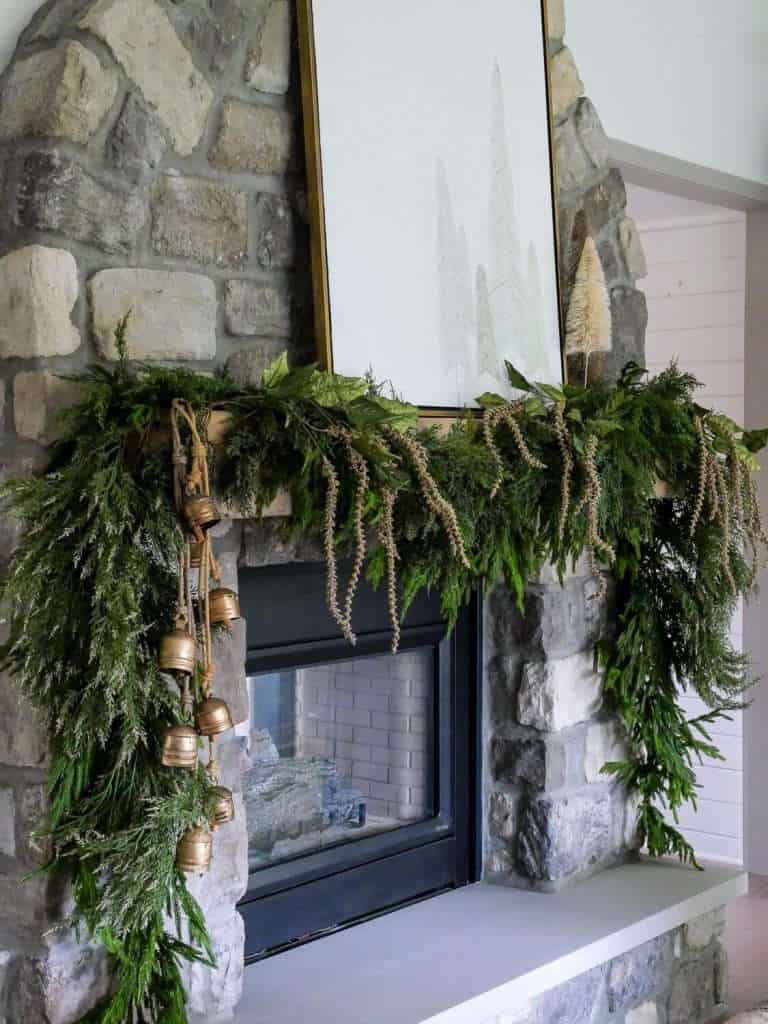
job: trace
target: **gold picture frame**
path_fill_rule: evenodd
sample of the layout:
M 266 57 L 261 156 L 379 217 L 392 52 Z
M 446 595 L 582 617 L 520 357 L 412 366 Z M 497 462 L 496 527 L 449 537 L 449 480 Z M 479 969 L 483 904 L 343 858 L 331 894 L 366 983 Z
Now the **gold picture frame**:
M 330 372 L 334 371 L 333 336 L 330 278 L 320 122 L 320 107 L 314 9 L 315 0 L 297 0 L 297 13 L 301 90 L 307 179 L 315 337 L 319 365 Z M 544 60 L 544 78 L 546 95 L 548 154 L 555 273 L 554 282 L 559 350 L 560 381 L 565 380 L 564 353 L 564 316 L 559 268 L 560 245 L 551 81 L 548 49 L 547 0 L 539 0 L 541 15 L 542 49 Z M 422 415 L 429 418 L 453 418 L 466 412 L 467 408 L 420 405 Z

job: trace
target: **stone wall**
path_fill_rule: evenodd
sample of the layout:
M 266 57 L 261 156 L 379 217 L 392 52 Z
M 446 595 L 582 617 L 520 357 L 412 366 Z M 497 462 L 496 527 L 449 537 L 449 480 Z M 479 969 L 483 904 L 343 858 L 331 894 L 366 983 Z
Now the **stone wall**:
M 128 350 L 135 358 L 184 363 L 206 372 L 225 364 L 238 380 L 257 380 L 265 363 L 287 347 L 294 362 L 311 359 L 310 287 L 293 6 L 286 0 L 49 0 L 32 20 L 0 85 L 0 476 L 31 474 L 45 463 L 46 446 L 57 436 L 56 412 L 71 401 L 75 388 L 57 375 L 115 355 L 112 333 L 116 321 L 131 309 Z M 591 577 L 576 573 L 562 589 L 548 574 L 530 585 L 523 616 L 500 586 L 489 595 L 485 741 L 485 860 L 489 879 L 553 889 L 623 858 L 635 845 L 633 816 L 622 791 L 598 774 L 603 761 L 622 747 L 618 727 L 601 706 L 600 681 L 591 664 L 591 645 L 610 617 Z M 101 952 L 49 927 L 62 919 L 67 893 L 56 883 L 20 880 L 42 857 L 30 836 L 43 805 L 47 750 L 31 716 L 5 677 L 0 682 L 0 892 L 4 908 L 4 943 L 0 948 L 0 1020 L 69 1024 L 105 991 L 110 981 Z M 550 27 L 564 296 L 587 230 L 595 234 L 608 278 L 614 315 L 614 352 L 591 364 L 595 373 L 613 374 L 627 357 L 642 358 L 646 305 L 635 285 L 644 265 L 619 173 L 609 167 L 605 137 L 565 46 L 561 0 L 551 0 Z M 247 840 L 236 748 L 220 746 L 224 782 L 236 791 L 238 822 L 217 832 L 212 875 L 193 884 L 209 917 L 220 962 L 215 972 L 196 967 L 186 973 L 194 1016 L 209 1023 L 230 1019 L 243 981 L 243 926 L 234 906 L 247 885 Z M 229 522 L 216 529 L 216 547 L 227 585 L 236 589 L 238 566 L 317 558 L 315 547 L 287 545 L 270 526 Z M 248 717 L 244 672 L 245 633 L 238 623 L 229 642 L 217 650 L 217 692 L 228 700 L 239 723 Z M 7 560 L 17 537 L 14 523 L 0 522 L 0 558 Z
M 514 1007 L 481 1022 L 481 1024 L 702 1024 L 720 1018 L 725 1011 L 727 999 L 727 956 L 723 943 L 724 913 L 720 910 L 704 915 L 588 972 L 572 981 L 559 986 L 525 1006 Z

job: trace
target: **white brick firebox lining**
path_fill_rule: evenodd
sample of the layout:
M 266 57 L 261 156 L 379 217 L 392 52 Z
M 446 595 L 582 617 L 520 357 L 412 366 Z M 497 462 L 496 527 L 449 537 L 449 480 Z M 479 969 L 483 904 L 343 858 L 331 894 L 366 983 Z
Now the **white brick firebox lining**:
M 602 873 L 555 896 L 481 884 L 444 894 L 253 965 L 246 969 L 244 998 L 236 1020 L 241 1024 L 476 1024 L 515 1008 L 540 994 L 747 892 L 747 876 L 741 870 L 711 865 L 702 873 L 672 863 L 643 861 Z

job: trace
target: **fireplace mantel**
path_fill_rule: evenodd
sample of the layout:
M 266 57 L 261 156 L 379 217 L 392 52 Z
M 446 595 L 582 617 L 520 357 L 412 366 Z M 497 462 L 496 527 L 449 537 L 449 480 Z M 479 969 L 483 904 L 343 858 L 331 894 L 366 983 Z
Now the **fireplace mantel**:
M 747 876 L 740 869 L 709 865 L 702 873 L 670 862 L 643 860 L 604 872 L 573 888 L 549 895 L 481 883 L 442 895 L 246 968 L 244 997 L 237 1019 L 240 1024 L 396 1024 L 480 1024 L 528 1021 L 524 1008 L 531 1000 L 719 908 L 747 891 Z M 674 947 L 672 957 L 680 959 L 681 951 Z

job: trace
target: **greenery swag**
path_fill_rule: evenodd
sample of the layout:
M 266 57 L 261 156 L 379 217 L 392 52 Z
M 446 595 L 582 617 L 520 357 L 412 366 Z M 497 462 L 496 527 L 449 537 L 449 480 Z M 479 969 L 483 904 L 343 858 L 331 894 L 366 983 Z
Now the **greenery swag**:
M 180 969 L 183 960 L 213 961 L 203 916 L 173 860 L 183 831 L 211 818 L 211 784 L 202 769 L 194 773 L 160 767 L 157 747 L 162 728 L 181 720 L 180 698 L 157 668 L 157 639 L 172 625 L 181 532 L 173 507 L 169 451 L 152 442 L 174 399 L 187 400 L 203 421 L 214 408 L 231 413 L 231 430 L 213 455 L 220 494 L 255 515 L 284 487 L 292 494 L 293 512 L 284 529 L 320 534 L 326 552 L 329 609 L 344 634 L 353 642 L 354 592 L 362 573 L 387 588 L 396 647 L 399 621 L 420 589 L 438 590 L 449 623 L 476 586 L 503 578 L 522 605 L 526 584 L 548 559 L 562 572 L 585 552 L 613 570 L 617 628 L 599 644 L 607 697 L 626 725 L 631 757 L 605 768 L 638 794 L 642 830 L 650 853 L 696 863 L 691 847 L 668 820 L 685 801 L 696 801 L 695 765 L 702 756 L 718 757 L 707 728 L 715 718 L 740 705 L 750 681 L 748 663 L 729 643 L 729 623 L 736 599 L 752 589 L 763 535 L 753 479 L 754 459 L 768 432 L 749 432 L 694 403 L 695 380 L 673 367 L 652 379 L 630 364 L 617 384 L 587 389 L 530 384 L 509 366 L 510 381 L 523 395 L 513 403 L 493 394 L 482 395 L 483 418 L 468 415 L 446 431 L 418 428 L 416 409 L 386 396 L 372 381 L 332 376 L 309 367 L 290 369 L 284 356 L 267 370 L 260 387 L 238 388 L 229 379 L 128 363 L 124 356 L 113 371 L 95 367 L 79 377 L 85 396 L 69 413 L 45 474 L 5 485 L 5 508 L 23 523 L 22 537 L 1 589 L 11 622 L 1 658 L 46 722 L 53 752 L 47 825 L 51 854 L 46 870 L 68 870 L 74 879 L 75 920 L 106 946 L 116 965 L 116 985 L 105 1003 L 83 1019 L 101 1024 L 182 1023 L 187 1019 Z M 690 687 L 712 710 L 690 721 L 677 700 Z M 336 553 L 350 553 L 353 569 L 344 594 L 339 594 Z M 657 481 L 671 484 L 672 498 L 655 499 Z

